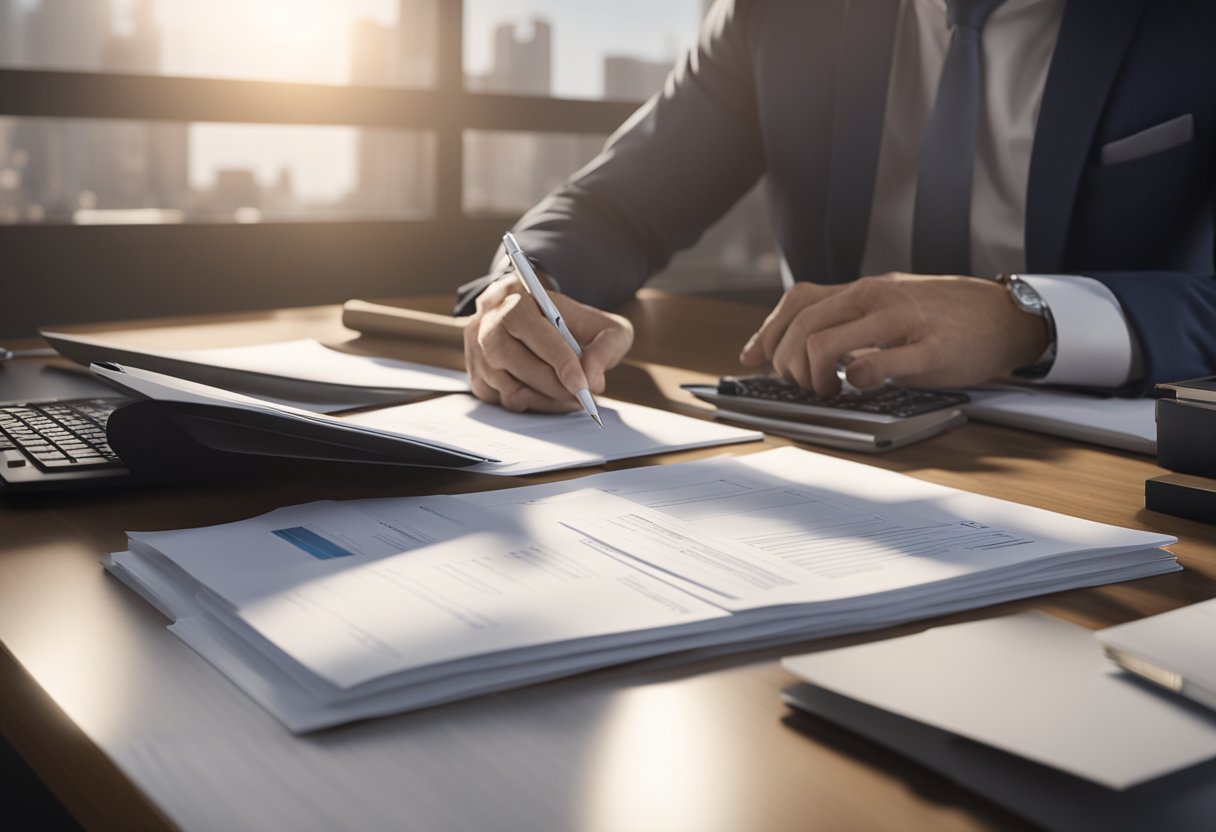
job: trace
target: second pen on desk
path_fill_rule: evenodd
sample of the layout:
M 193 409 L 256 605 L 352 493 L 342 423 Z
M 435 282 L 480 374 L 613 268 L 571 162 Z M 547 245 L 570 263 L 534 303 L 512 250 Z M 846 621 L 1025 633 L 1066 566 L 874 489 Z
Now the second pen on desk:
M 512 233 L 508 231 L 503 238 L 506 253 L 510 259 L 518 276 L 544 316 L 556 329 L 577 356 L 581 357 L 582 349 L 566 325 L 559 311 L 553 303 Z M 587 387 L 577 391 L 576 396 L 583 409 L 596 423 L 602 429 L 603 423 L 592 395 Z

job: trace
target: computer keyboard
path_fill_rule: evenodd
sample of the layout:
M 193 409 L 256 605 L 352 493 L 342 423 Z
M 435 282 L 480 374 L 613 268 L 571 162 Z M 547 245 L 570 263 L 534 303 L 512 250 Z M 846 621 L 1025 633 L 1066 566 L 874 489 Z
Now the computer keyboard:
M 131 400 L 123 398 L 94 398 L 68 401 L 0 406 L 0 457 L 4 458 L 0 476 L 15 469 L 32 466 L 43 472 L 52 473 L 122 467 L 121 461 L 107 443 L 105 427 L 109 415 L 120 405 Z
M 968 397 L 964 394 L 903 388 L 890 386 L 868 391 L 841 392 L 831 397 L 820 397 L 790 382 L 775 378 L 758 376 L 739 378 L 728 376 L 719 380 L 718 391 L 719 395 L 772 402 L 801 407 L 843 410 L 900 418 L 905 418 L 967 403 Z

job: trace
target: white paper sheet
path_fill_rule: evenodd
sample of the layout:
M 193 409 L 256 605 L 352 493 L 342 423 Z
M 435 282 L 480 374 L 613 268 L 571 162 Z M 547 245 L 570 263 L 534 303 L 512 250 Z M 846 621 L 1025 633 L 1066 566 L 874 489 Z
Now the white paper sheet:
M 962 408 L 969 418 L 1076 439 L 1154 456 L 1156 450 L 1155 399 L 1105 398 L 1052 390 L 1048 388 L 1009 386 L 966 390 L 972 401 Z
M 392 516 L 376 512 L 376 501 L 356 502 L 323 501 L 282 508 L 256 517 L 203 529 L 129 533 L 129 542 L 138 555 L 163 557 L 190 579 L 234 606 L 374 561 L 461 536 L 472 530 L 459 514 L 469 513 L 469 507 L 452 497 L 438 496 L 430 498 L 411 498 L 395 501 Z
M 1114 527 L 939 486 L 861 464 L 787 447 L 738 458 L 720 458 L 655 469 L 634 469 L 597 475 L 578 481 L 470 495 L 464 498 L 488 506 L 564 500 L 571 488 L 597 487 L 673 518 L 661 535 L 644 536 L 660 546 L 647 546 L 643 568 L 666 572 L 719 595 L 729 609 L 744 609 L 765 605 L 859 598 L 1002 570 L 1086 550 L 1101 554 L 1147 549 L 1176 543 L 1176 538 Z M 566 521 L 620 548 L 635 546 L 648 521 L 640 517 L 572 516 Z M 710 535 L 745 545 L 745 552 L 714 545 Z
M 1177 701 L 1129 680 L 1107 661 L 1090 631 L 1038 613 L 1025 614 L 932 629 L 920 634 L 784 659 L 784 666 L 802 679 L 859 701 L 979 741 L 1116 789 L 1123 789 L 1216 756 L 1216 723 L 1197 708 L 1179 707 Z
M 400 429 L 439 441 L 452 442 L 502 462 L 475 466 L 467 470 L 498 475 L 513 476 L 595 464 L 643 455 L 759 440 L 764 437 L 761 433 L 602 397 L 597 402 L 604 425 L 602 430 L 582 411 L 558 415 L 512 412 L 467 396 L 449 396 L 422 402 L 344 416 L 342 421 L 390 433 Z
M 159 355 L 185 362 L 263 375 L 348 387 L 411 391 L 464 392 L 469 389 L 466 373 L 395 359 L 346 353 L 323 345 L 313 338 L 289 341 L 249 346 L 182 351 L 159 351 Z
M 1124 662 L 1139 659 L 1138 668 L 1157 683 L 1166 685 L 1212 709 L 1216 709 L 1216 598 L 1098 631 L 1095 636 L 1105 649 L 1121 652 Z
M 366 388 L 371 390 L 457 392 L 468 391 L 467 376 L 462 372 L 388 358 L 356 355 L 329 348 L 310 338 L 246 346 L 189 350 L 136 350 L 115 345 L 105 338 L 49 331 L 41 334 L 64 353 L 85 364 L 103 361 L 113 361 L 190 378 L 192 370 L 202 369 L 230 371 L 232 379 L 244 373 L 346 388 Z M 156 366 L 137 363 L 138 355 L 152 359 Z M 120 352 L 122 359 L 109 357 Z M 211 377 L 199 381 L 213 382 Z
M 215 528 L 131 535 L 131 554 L 112 557 L 111 571 L 154 596 L 193 594 L 193 606 L 175 631 L 297 731 L 680 649 L 702 647 L 720 650 L 849 632 L 1051 591 L 1149 575 L 1179 568 L 1162 546 L 1173 538 L 1108 527 L 937 486 L 862 465 L 789 448 L 747 456 L 613 472 L 567 482 L 472 495 L 314 503 Z
M 588 546 L 559 551 L 530 538 L 486 531 L 368 563 L 242 605 L 236 614 L 270 643 L 323 680 L 345 689 L 389 675 L 484 654 L 561 645 L 577 640 L 646 632 L 725 617 L 725 613 Z

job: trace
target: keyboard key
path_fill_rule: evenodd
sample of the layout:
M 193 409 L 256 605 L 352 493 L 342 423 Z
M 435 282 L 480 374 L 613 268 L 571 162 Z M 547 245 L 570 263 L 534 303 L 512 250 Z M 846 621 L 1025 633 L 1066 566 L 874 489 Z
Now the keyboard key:
M 32 463 L 37 469 L 50 475 L 60 471 L 87 468 L 112 468 L 121 466 L 121 462 L 108 445 L 104 425 L 108 415 L 122 400 L 92 399 L 78 402 L 50 404 L 42 406 L 18 406 L 0 407 L 0 459 L 5 467 L 17 468 Z

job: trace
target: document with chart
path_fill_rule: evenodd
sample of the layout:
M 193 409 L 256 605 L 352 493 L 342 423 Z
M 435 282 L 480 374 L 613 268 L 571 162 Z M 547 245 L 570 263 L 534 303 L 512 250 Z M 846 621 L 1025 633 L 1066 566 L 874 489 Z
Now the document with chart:
M 1180 568 L 1164 547 L 1174 538 L 1112 527 L 939 486 L 848 461 L 786 447 L 748 456 L 612 472 L 564 482 L 478 494 L 311 503 L 212 528 L 129 534 L 129 550 L 107 558 L 107 568 L 173 619 L 172 630 L 292 730 L 303 731 L 438 703 L 688 648 L 733 650 L 860 630 L 1042 593 L 1157 574 Z

